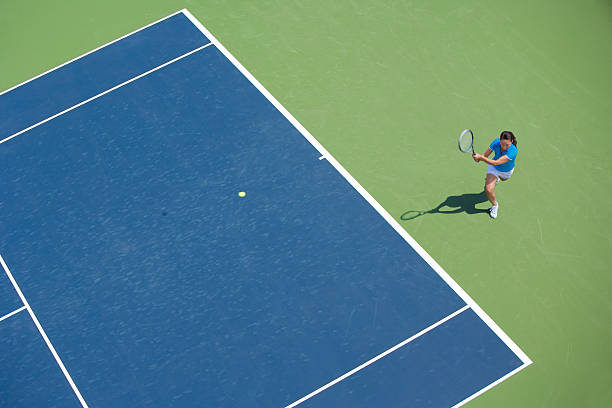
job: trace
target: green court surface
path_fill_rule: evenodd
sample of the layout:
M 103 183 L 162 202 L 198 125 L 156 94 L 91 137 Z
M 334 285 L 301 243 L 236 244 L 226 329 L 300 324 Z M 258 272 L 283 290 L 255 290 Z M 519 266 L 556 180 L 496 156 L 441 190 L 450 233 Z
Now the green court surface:
M 0 91 L 8 88 L 182 8 L 188 8 L 292 114 L 293 114 L 447 271 L 533 360 L 534 364 L 466 405 L 470 407 L 604 407 L 612 402 L 612 328 L 611 272 L 612 250 L 612 159 L 612 4 L 609 0 L 515 1 L 363 1 L 130 1 L 0 2 Z M 477 151 L 482 152 L 501 130 L 513 130 L 518 138 L 519 153 L 514 177 L 496 188 L 501 214 L 493 222 L 485 212 L 469 211 L 490 207 L 476 196 L 482 190 L 485 166 L 458 152 L 455 142 L 459 132 L 468 126 L 475 131 Z M 469 210 L 452 214 L 430 213 L 405 221 L 407 211 L 428 211 L 449 198 L 447 202 Z

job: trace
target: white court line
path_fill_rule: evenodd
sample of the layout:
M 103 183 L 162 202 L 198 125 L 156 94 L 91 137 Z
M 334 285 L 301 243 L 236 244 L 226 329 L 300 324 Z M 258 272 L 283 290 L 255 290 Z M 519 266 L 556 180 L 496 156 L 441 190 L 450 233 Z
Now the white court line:
M 477 392 L 468 397 L 452 407 L 453 408 L 457 408 L 462 406 L 468 402 L 492 388 L 528 366 L 531 363 L 525 363 L 518 367 L 504 376 L 495 381 Z
M 232 56 L 214 36 L 186 9 L 182 9 L 183 13 L 193 22 L 236 67 L 290 122 L 336 169 L 379 213 L 415 250 L 440 276 L 477 314 L 516 355 L 525 363 L 532 363 L 529 358 L 478 305 L 449 275 L 399 224 L 347 171 L 279 102 L 244 68 L 236 58 Z
M 86 56 L 98 50 L 121 40 L 129 36 L 147 28 L 169 18 L 170 18 L 182 12 L 178 11 L 172 14 L 131 32 L 123 36 L 98 47 L 88 52 L 70 60 L 58 66 L 44 72 L 34 77 L 20 83 L 10 88 L 0 92 L 0 96 L 11 91 L 16 88 L 34 80 L 49 73 L 62 67 L 70 63 Z
M 154 72 L 166 66 L 182 59 L 211 45 L 213 43 L 208 43 L 171 60 L 152 69 L 119 84 L 109 89 L 83 101 L 64 110 L 37 123 L 1 140 L 0 139 L 0 144 L 4 143 L 22 134 L 47 122 L 79 107 L 113 91 L 128 84 Z
M 198 29 L 208 37 L 212 42 L 145 73 L 68 109 L 0 141 L 2 143 L 15 137 L 20 134 L 29 130 L 98 97 L 190 54 L 208 46 L 214 44 L 234 65 L 296 128 L 334 167 L 380 214 L 413 248 L 434 270 L 467 304 L 524 363 L 523 368 L 532 363 L 530 359 L 476 303 L 441 267 L 399 224 L 342 166 L 272 95 L 256 80 L 188 10 L 184 9 L 158 21 L 159 22 L 180 12 L 184 13 Z M 105 46 L 104 45 L 83 55 L 11 88 L 1 93 L 0 95 L 84 56 Z M 494 383 L 470 397 L 474 397 L 519 371 L 515 370 Z M 107 45 L 126 37 L 155 23 L 151 24 L 107 44 Z M 28 306 L 29 313 L 35 318 Z
M 24 306 L 16 310 L 1 317 L 0 316 L 0 321 L 2 321 L 20 312 L 25 309 L 26 309 L 26 306 Z
M 433 324 L 407 339 L 389 349 L 364 363 L 339 377 L 330 382 L 296 401 L 286 406 L 285 408 L 292 408 L 311 398 L 328 388 L 343 380 L 359 371 L 396 350 L 400 348 L 449 320 L 470 308 L 468 304 L 460 309 Z
M 215 45 L 233 64 L 285 117 L 327 160 L 376 210 L 394 229 L 429 265 L 474 311 L 485 323 L 511 350 L 527 367 L 533 362 L 484 311 L 414 239 L 352 176 L 287 110 L 269 92 L 193 15 L 186 9 L 181 10 L 203 34 L 212 41 Z
M 45 332 L 26 299 L 5 262 L 0 254 L 0 262 L 13 286 L 31 317 L 37 328 L 51 352 L 56 361 L 80 402 L 83 408 L 88 408 L 86 403 L 59 356 Z

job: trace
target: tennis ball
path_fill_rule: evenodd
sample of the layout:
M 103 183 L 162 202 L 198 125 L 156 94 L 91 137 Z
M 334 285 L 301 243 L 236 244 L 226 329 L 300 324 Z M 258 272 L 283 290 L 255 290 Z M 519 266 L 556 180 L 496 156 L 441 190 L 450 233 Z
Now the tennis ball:
M 245 197 L 246 195 L 246 193 L 241 191 L 241 192 L 238 193 L 238 196 L 241 197 Z

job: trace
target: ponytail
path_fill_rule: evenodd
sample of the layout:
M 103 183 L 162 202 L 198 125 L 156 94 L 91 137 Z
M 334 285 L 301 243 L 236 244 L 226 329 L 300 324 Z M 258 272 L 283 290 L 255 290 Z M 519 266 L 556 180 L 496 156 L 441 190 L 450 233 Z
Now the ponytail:
M 502 131 L 500 136 L 500 140 L 510 140 L 512 144 L 516 147 L 517 145 L 517 140 L 514 134 L 510 131 Z

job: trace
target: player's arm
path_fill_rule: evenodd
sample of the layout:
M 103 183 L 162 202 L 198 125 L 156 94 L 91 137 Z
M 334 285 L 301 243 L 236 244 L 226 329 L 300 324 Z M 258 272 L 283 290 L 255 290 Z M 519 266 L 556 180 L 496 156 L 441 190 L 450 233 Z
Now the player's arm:
M 482 155 L 476 154 L 472 156 L 475 162 L 479 162 L 480 161 L 485 159 L 483 158 L 487 158 L 493 151 L 491 148 L 487 148 L 487 149 Z
M 498 159 L 497 160 L 493 160 L 488 158 L 483 155 L 476 155 L 477 160 L 486 162 L 488 164 L 495 166 L 503 164 L 511 160 L 509 158 L 507 155 L 502 156 Z

